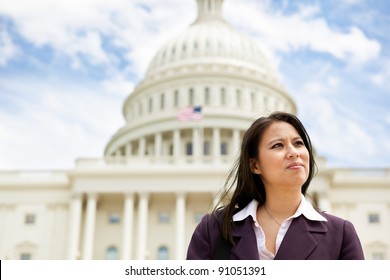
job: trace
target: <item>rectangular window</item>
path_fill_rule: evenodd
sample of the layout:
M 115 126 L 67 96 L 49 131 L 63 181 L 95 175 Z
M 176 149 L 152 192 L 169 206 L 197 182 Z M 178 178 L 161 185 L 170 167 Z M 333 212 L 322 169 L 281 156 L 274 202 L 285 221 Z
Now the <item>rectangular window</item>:
M 376 224 L 380 223 L 380 217 L 378 213 L 369 213 L 368 218 L 369 223 L 372 224 Z
M 35 224 L 36 220 L 36 218 L 35 214 L 26 214 L 25 217 L 25 224 Z
M 114 246 L 110 246 L 112 247 L 107 248 L 106 253 L 106 260 L 117 260 L 118 258 L 118 249 Z
M 193 88 L 190 88 L 189 91 L 189 105 L 193 106 L 194 104 L 194 92 Z
M 163 110 L 164 110 L 165 106 L 165 96 L 162 92 L 160 99 L 160 109 Z
M 203 149 L 204 155 L 210 155 L 210 145 L 209 141 L 204 141 Z
M 176 109 L 179 105 L 179 94 L 178 90 L 175 90 L 174 95 L 174 106 Z
M 31 260 L 32 258 L 31 253 L 29 253 L 23 252 L 25 253 L 21 253 L 20 256 L 20 260 Z
M 227 155 L 228 153 L 228 147 L 226 142 L 222 142 L 221 145 L 221 155 Z
M 205 105 L 210 105 L 210 92 L 208 87 L 206 87 L 205 90 L 205 98 L 204 96 L 205 100 Z
M 236 105 L 239 109 L 241 106 L 241 93 L 239 89 L 237 89 L 236 92 Z
M 119 224 L 120 222 L 120 215 L 117 213 L 111 213 L 109 214 L 109 218 L 108 220 L 109 224 Z
M 193 151 L 192 150 L 192 142 L 188 142 L 186 146 L 186 155 L 192 155 Z
M 221 88 L 221 105 L 224 106 L 226 105 L 226 95 L 225 88 Z
M 169 155 L 173 155 L 173 146 L 171 143 L 169 146 Z
M 381 252 L 373 252 L 372 257 L 373 260 L 384 260 L 385 258 L 384 259 L 384 254 Z
M 160 212 L 159 215 L 159 223 L 162 224 L 168 224 L 170 221 L 170 216 L 168 212 Z
M 153 110 L 153 100 L 151 97 L 149 100 L 149 112 L 150 114 Z

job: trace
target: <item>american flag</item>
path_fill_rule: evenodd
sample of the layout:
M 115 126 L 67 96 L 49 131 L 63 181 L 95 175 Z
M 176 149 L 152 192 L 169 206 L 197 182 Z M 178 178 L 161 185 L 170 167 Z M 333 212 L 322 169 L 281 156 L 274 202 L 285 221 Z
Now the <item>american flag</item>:
M 179 110 L 177 114 L 177 119 L 180 121 L 198 121 L 202 120 L 202 107 L 200 106 L 190 106 Z

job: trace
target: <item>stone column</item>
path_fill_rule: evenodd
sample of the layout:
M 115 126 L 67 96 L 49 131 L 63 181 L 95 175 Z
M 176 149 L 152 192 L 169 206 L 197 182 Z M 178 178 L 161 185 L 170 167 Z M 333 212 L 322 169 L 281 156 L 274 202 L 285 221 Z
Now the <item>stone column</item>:
M 123 260 L 127 260 L 132 259 L 132 248 L 133 232 L 134 210 L 134 197 L 133 193 L 126 193 L 125 196 L 124 208 L 123 217 L 123 243 L 122 258 Z
M 183 193 L 178 193 L 176 196 L 176 259 L 179 260 L 184 260 L 185 258 L 185 215 L 186 211 L 185 202 L 185 194 Z
M 79 258 L 79 253 L 80 231 L 81 218 L 82 204 L 82 194 L 80 193 L 76 193 L 72 195 L 72 196 L 70 208 L 70 213 L 69 230 L 70 228 L 69 240 L 68 249 L 69 247 L 68 255 L 68 259 L 71 260 L 75 260 Z
M 138 153 L 138 157 L 139 155 L 142 159 L 145 155 L 146 141 L 144 137 L 143 137 L 139 139 Z
M 156 160 L 160 159 L 162 152 L 161 154 L 162 148 L 162 135 L 161 133 L 157 133 L 155 134 L 154 145 L 155 158 Z
M 212 158 L 214 163 L 216 163 L 220 161 L 220 155 L 221 157 L 220 148 L 221 143 L 220 134 L 220 129 L 218 128 L 213 128 L 212 133 Z
M 15 226 L 16 219 L 14 218 L 15 208 L 15 204 L 2 203 L 0 206 L 0 212 L 2 213 L 2 217 L 0 221 L 1 226 L 0 235 L 1 236 L 0 243 L 1 241 L 0 248 L 0 259 L 13 259 L 15 254 L 14 250 L 14 246 L 12 241 L 14 238 L 14 233 L 16 229 Z M 19 257 L 21 256 L 16 256 Z
M 127 158 L 131 157 L 132 153 L 132 142 L 131 144 L 130 142 L 126 144 L 125 149 L 125 154 L 126 158 Z
M 95 193 L 89 193 L 87 199 L 86 222 L 85 224 L 83 245 L 83 259 L 86 260 L 91 260 L 93 257 L 94 238 L 95 228 L 96 213 L 97 199 L 97 194 Z
M 232 142 L 231 155 L 234 157 L 238 156 L 238 155 L 240 148 L 240 131 L 237 129 L 233 129 L 232 134 Z
M 180 134 L 180 130 L 179 129 L 175 129 L 173 132 L 173 154 L 174 162 L 175 162 L 179 161 L 181 144 Z
M 149 194 L 147 193 L 140 193 L 139 196 L 138 217 L 138 236 L 137 259 L 140 260 L 144 260 L 146 257 L 146 249 L 147 239 L 148 211 L 148 206 Z
M 201 151 L 200 130 L 202 128 L 198 127 L 196 127 L 192 129 L 192 137 L 193 153 L 192 158 L 193 156 L 193 162 L 199 162 L 200 160 Z

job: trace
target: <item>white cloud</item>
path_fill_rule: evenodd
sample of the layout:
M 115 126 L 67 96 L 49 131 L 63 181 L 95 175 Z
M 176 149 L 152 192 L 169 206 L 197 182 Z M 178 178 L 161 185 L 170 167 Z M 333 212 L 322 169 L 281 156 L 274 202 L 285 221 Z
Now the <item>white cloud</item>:
M 371 80 L 374 85 L 379 86 L 385 86 L 390 85 L 389 80 L 390 82 L 390 58 L 382 58 L 380 62 L 379 69 L 377 72 L 370 75 Z
M 303 91 L 308 94 L 319 94 L 324 92 L 326 87 L 325 86 L 324 84 L 319 82 L 311 81 L 312 82 L 307 82 L 303 87 Z
M 16 106 L 17 110 L 0 111 L 0 155 L 0 169 L 58 169 L 71 168 L 74 164 L 75 159 L 81 157 L 102 157 L 104 148 L 110 137 L 124 122 L 121 115 L 121 98 L 105 93 L 97 84 L 95 88 L 81 85 L 60 84 L 49 81 L 38 81 L 24 78 L 14 80 L 1 94 L 13 94 L 13 92 L 29 92 L 29 98 L 12 96 L 7 99 Z
M 300 114 L 301 118 L 306 126 L 311 137 L 314 146 L 319 155 L 324 156 L 331 162 L 331 166 L 365 167 L 370 166 L 385 166 L 386 158 L 390 157 L 390 150 L 384 149 L 384 145 L 378 145 L 378 143 L 386 143 L 388 135 L 383 131 L 383 127 L 377 127 L 377 124 L 372 124 L 366 116 L 362 116 L 349 111 L 348 107 L 341 105 L 337 106 L 325 97 L 318 95 L 306 96 L 307 103 L 300 103 L 301 107 Z
M 59 54 L 66 55 L 72 59 L 73 66 L 82 68 L 82 60 L 78 57 L 81 55 L 93 64 L 115 64 L 117 60 L 113 51 L 108 48 L 113 47 L 122 49 L 125 53 L 124 57 L 132 66 L 137 76 L 142 76 L 151 58 L 164 41 L 186 27 L 195 17 L 195 0 L 179 1 L 167 0 L 162 2 L 157 0 L 139 1 L 116 0 L 108 1 L 82 0 L 84 1 L 72 0 L 65 1 L 59 0 L 37 0 L 33 1 L 15 0 L 0 1 L 0 11 L 13 21 L 19 34 L 32 44 L 38 47 L 48 46 L 52 48 Z M 146 11 L 149 4 L 153 7 L 150 11 Z
M 105 91 L 106 92 L 110 94 L 117 95 L 124 97 L 128 95 L 133 91 L 134 87 L 135 87 L 133 82 L 129 80 L 127 80 L 124 76 L 119 73 L 118 73 L 109 79 L 103 80 L 101 83 Z
M 340 2 L 345 5 L 355 5 L 360 4 L 365 1 L 363 0 L 340 0 L 342 1 L 338 0 L 336 1 L 339 2 Z
M 13 58 L 18 55 L 19 51 L 18 47 L 13 42 L 11 37 L 7 31 L 1 25 L 0 27 L 0 66 L 5 66 L 9 60 Z
M 379 73 L 371 75 L 371 79 L 374 84 L 378 86 L 380 86 L 384 84 L 385 80 L 385 75 L 382 73 Z
M 339 87 L 340 83 L 340 78 L 334 76 L 330 76 L 327 81 L 330 87 L 335 88 Z
M 349 32 L 342 32 L 331 27 L 327 20 L 319 14 L 319 8 L 316 6 L 308 6 L 295 13 L 285 15 L 271 10 L 261 2 L 249 1 L 235 2 L 231 4 L 226 3 L 226 13 L 230 21 L 235 25 L 258 37 L 258 42 L 271 50 L 275 52 L 284 52 L 289 53 L 297 50 L 310 48 L 313 51 L 318 52 L 327 53 L 341 60 L 353 63 L 364 63 L 378 56 L 381 49 L 380 43 L 375 40 L 368 38 L 357 26 L 351 26 Z

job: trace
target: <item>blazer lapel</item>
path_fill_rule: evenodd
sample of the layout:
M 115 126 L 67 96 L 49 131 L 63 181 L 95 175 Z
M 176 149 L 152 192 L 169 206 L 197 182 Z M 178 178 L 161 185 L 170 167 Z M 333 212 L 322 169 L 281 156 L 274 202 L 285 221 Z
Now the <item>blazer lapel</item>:
M 255 234 L 252 227 L 253 225 L 253 221 L 251 215 L 242 221 L 233 222 L 232 229 L 232 235 L 234 239 L 235 243 L 231 250 L 230 259 L 247 260 L 254 260 L 259 259 L 257 248 L 257 243 Z
M 306 260 L 313 251 L 317 246 L 317 242 L 313 236 L 312 237 L 312 232 L 319 232 L 325 233 L 327 230 L 322 222 L 308 220 L 302 215 L 293 220 L 283 240 L 275 257 L 275 260 Z

